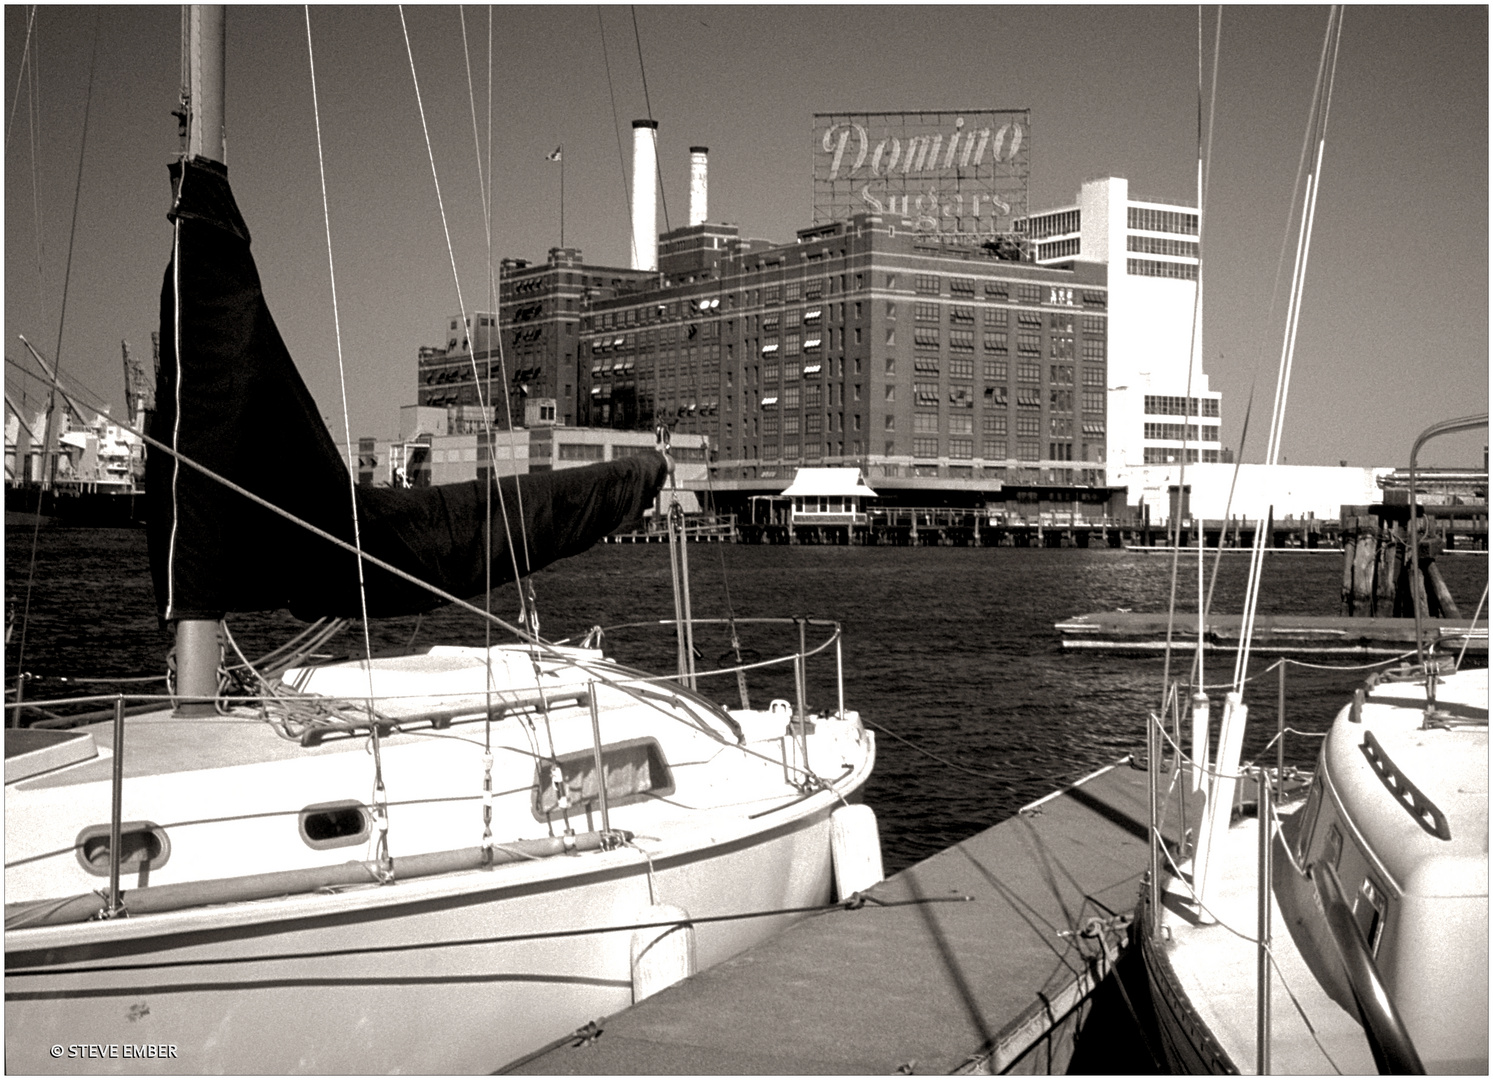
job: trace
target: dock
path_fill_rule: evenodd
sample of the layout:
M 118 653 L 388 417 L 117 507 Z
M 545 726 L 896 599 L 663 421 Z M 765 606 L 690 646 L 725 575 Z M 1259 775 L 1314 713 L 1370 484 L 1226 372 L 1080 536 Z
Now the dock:
M 1251 648 L 1257 653 L 1365 657 L 1391 657 L 1414 651 L 1416 627 L 1414 618 L 1286 615 L 1260 615 L 1255 618 Z M 1120 653 L 1153 654 L 1166 648 L 1168 616 L 1164 614 L 1117 611 L 1083 614 L 1056 624 L 1065 649 L 1096 650 Z M 1242 616 L 1236 614 L 1206 616 L 1203 629 L 1205 651 L 1234 651 L 1240 644 Z M 1436 618 L 1423 623 L 1427 636 L 1467 635 L 1467 653 L 1487 657 L 1488 639 L 1486 624 L 1477 632 L 1468 620 Z M 1197 615 L 1178 613 L 1171 620 L 1172 648 L 1185 651 L 1194 647 L 1197 636 Z
M 862 894 L 865 902 L 807 918 L 773 938 L 502 1070 L 525 1074 L 808 1074 L 1062 1072 L 1083 1048 L 1080 1036 L 1101 986 L 1128 1011 L 1130 998 L 1108 978 L 1123 948 L 1147 861 L 1147 775 L 1127 758 L 1022 809 L 1017 815 L 896 874 Z M 1149 1056 L 1128 1065 L 1107 1039 L 1108 1057 L 1096 1050 L 1092 1071 L 1154 1069 Z M 1139 1026 L 1123 1015 L 1120 1024 L 1136 1033 Z

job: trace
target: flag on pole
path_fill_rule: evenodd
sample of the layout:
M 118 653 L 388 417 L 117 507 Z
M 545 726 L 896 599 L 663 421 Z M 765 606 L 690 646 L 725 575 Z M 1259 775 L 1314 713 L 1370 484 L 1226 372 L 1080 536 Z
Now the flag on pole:
M 548 161 L 562 161 L 562 147 L 558 147 L 546 157 Z

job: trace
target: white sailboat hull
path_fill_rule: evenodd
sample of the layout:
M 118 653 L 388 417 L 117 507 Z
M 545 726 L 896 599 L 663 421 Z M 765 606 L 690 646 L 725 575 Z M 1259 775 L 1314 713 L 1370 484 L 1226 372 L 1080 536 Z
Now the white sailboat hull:
M 6 1067 L 10 1072 L 173 1073 L 487 1072 L 632 1003 L 631 926 L 651 916 L 648 864 L 636 849 L 589 853 L 347 891 L 100 922 L 23 930 L 6 934 Z M 653 855 L 653 896 L 700 918 L 818 905 L 832 900 L 829 814 L 839 800 L 829 791 L 766 817 L 754 830 L 698 828 L 689 841 Z M 698 967 L 710 967 L 783 928 L 801 915 L 786 914 L 706 923 L 695 928 Z

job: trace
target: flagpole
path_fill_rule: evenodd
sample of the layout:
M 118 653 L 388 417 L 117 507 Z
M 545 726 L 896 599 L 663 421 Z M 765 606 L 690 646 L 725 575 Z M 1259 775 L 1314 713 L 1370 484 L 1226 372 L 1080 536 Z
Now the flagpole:
M 561 167 L 560 174 L 560 247 L 564 249 L 564 188 L 565 162 L 563 154 L 563 143 L 560 150 L 560 163 Z

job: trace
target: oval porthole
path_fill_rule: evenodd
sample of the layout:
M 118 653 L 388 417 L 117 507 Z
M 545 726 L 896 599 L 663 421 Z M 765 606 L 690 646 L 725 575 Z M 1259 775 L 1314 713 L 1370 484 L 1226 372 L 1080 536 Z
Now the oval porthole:
M 165 830 L 152 821 L 124 822 L 121 827 L 120 870 L 125 874 L 158 869 L 166 863 L 170 854 L 170 843 Z M 75 843 L 75 851 L 80 864 L 90 874 L 107 878 L 110 873 L 111 824 L 89 826 L 80 832 Z
M 366 807 L 355 799 L 335 802 L 311 805 L 302 810 L 299 816 L 299 829 L 302 840 L 313 850 L 357 845 L 367 840 L 371 829 L 370 815 Z

